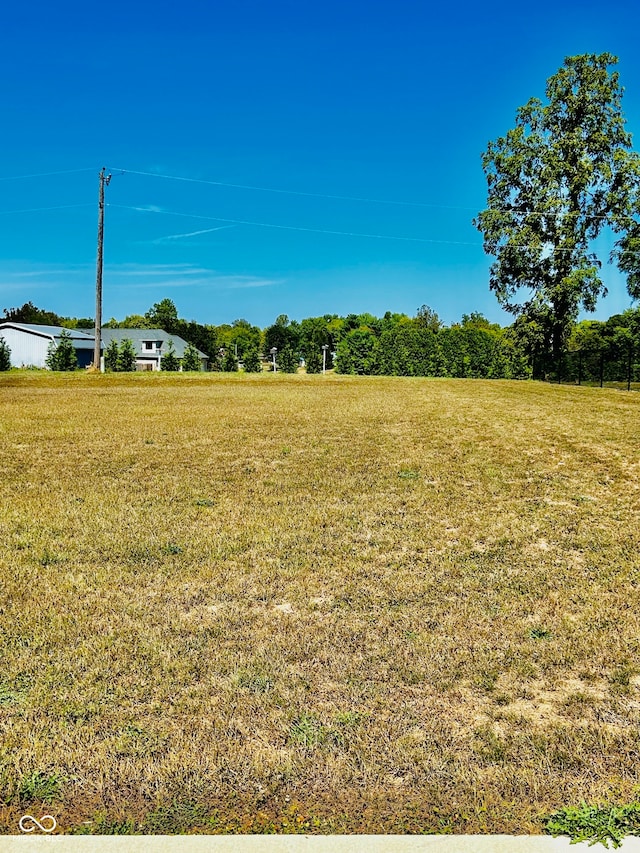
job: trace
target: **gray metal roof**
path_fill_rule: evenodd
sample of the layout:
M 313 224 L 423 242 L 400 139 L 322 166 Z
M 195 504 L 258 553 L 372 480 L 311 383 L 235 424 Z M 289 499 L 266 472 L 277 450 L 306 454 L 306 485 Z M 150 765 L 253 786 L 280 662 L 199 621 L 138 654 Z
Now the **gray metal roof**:
M 94 335 L 90 334 L 83 330 L 73 329 L 57 326 L 18 323 L 9 321 L 0 323 L 0 331 L 4 328 L 11 328 L 23 331 L 53 340 L 57 343 L 63 331 L 68 333 L 74 344 L 74 347 L 78 349 L 92 349 L 94 346 Z

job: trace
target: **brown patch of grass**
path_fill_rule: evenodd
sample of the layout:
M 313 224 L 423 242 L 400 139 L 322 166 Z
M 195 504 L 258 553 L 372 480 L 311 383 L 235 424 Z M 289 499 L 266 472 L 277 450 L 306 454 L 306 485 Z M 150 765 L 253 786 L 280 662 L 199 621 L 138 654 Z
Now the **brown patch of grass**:
M 28 801 L 46 791 L 62 827 L 95 831 L 287 831 L 296 825 L 306 832 L 539 832 L 538 816 L 568 803 L 632 797 L 637 787 L 638 698 L 638 397 L 611 391 L 525 383 L 324 376 L 43 375 L 31 372 L 0 377 L 3 402 L 0 429 L 0 581 L 2 592 L 0 699 L 0 792 L 8 832 Z

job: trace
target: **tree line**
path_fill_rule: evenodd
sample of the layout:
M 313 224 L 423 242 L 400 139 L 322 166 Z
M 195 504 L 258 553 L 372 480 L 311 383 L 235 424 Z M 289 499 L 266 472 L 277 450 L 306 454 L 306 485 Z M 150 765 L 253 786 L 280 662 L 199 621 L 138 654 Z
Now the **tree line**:
M 574 382 L 640 381 L 640 309 L 630 309 L 605 321 L 583 320 L 572 324 L 559 359 L 536 322 L 522 317 L 505 328 L 476 312 L 463 315 L 460 321 L 446 327 L 434 310 L 424 304 L 413 317 L 388 311 L 381 318 L 369 313 L 312 317 L 297 321 L 281 315 L 264 330 L 243 319 L 217 326 L 180 319 L 173 301 L 164 298 L 142 315 L 134 315 L 106 325 L 115 328 L 158 328 L 181 337 L 189 344 L 181 365 L 171 346 L 161 361 L 162 370 L 200 370 L 197 348 L 208 355 L 210 370 L 258 372 L 273 366 L 271 351 L 275 349 L 276 369 L 282 372 L 296 373 L 302 364 L 307 373 L 320 373 L 324 367 L 342 374 L 484 378 L 545 379 Z M 28 303 L 21 308 L 5 309 L 3 319 L 18 322 L 37 322 L 76 328 L 92 328 L 89 319 L 80 326 L 75 318 L 64 318 Z M 130 341 L 117 342 L 113 341 L 105 350 L 105 369 L 112 371 L 135 370 L 135 351 Z M 62 342 L 49 356 L 52 369 L 73 369 L 75 362 L 71 346 Z M 0 338 L 0 369 L 8 369 L 10 359 Z

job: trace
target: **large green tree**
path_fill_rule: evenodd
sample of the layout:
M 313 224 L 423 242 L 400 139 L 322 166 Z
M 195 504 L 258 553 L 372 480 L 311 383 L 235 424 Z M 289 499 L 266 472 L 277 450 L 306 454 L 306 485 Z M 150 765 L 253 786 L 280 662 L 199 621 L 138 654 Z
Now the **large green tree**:
M 488 208 L 480 213 L 474 223 L 483 234 L 485 251 L 497 258 L 491 267 L 490 286 L 503 307 L 517 316 L 533 317 L 542 326 L 556 360 L 560 357 L 572 324 L 581 308 L 593 312 L 599 297 L 607 294 L 600 274 L 601 262 L 593 251 L 593 241 L 607 225 L 624 234 L 619 242 L 623 259 L 631 266 L 631 255 L 623 243 L 629 226 L 638 158 L 632 151 L 621 108 L 622 89 L 616 72 L 611 70 L 618 58 L 606 53 L 567 57 L 562 68 L 546 82 L 546 103 L 534 97 L 517 111 L 515 127 L 489 145 L 482 158 L 488 185 Z

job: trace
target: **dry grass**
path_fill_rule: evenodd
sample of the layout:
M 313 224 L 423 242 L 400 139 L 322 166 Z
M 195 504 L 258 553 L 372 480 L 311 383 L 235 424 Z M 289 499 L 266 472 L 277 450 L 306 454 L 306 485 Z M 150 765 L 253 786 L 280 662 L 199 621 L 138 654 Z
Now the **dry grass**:
M 511 382 L 298 376 L 52 375 L 11 373 L 0 378 L 0 731 L 0 823 L 12 833 L 26 805 L 44 802 L 66 832 L 229 832 L 540 832 L 540 815 L 571 803 L 634 798 L 640 782 L 638 550 L 640 397 L 614 391 Z

